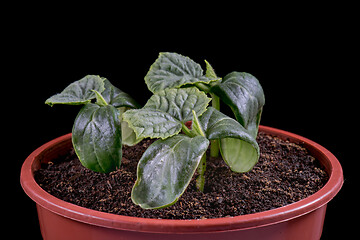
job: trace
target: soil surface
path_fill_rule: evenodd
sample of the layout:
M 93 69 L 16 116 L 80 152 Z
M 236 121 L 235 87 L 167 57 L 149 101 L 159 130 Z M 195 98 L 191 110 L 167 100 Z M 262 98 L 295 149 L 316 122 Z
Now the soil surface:
M 145 140 L 133 147 L 124 146 L 122 164 L 119 170 L 106 174 L 93 172 L 82 166 L 73 150 L 67 156 L 44 165 L 35 174 L 35 179 L 42 188 L 51 194 L 65 201 L 88 208 L 100 211 L 122 215 L 149 218 L 176 219 L 198 219 L 227 217 L 253 213 L 280 207 L 300 200 L 314 193 L 324 186 L 328 179 L 327 175 L 316 159 L 303 147 L 259 132 L 258 141 L 261 152 L 260 160 L 251 171 L 246 173 L 233 173 L 220 157 L 207 159 L 206 180 L 204 192 L 200 192 L 196 190 L 194 178 L 177 203 L 170 207 L 158 210 L 144 210 L 132 203 L 131 196 L 131 191 L 136 179 L 136 165 L 142 154 L 153 140 Z

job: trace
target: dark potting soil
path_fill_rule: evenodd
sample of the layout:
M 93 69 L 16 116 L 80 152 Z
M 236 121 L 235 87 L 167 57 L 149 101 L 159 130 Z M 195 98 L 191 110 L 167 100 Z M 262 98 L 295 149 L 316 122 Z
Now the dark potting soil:
M 251 171 L 246 173 L 233 173 L 220 157 L 207 159 L 206 180 L 204 192 L 197 192 L 194 177 L 187 189 L 176 204 L 168 208 L 157 210 L 145 210 L 133 204 L 131 197 L 131 191 L 136 179 L 136 164 L 145 150 L 154 140 L 145 140 L 133 147 L 124 146 L 121 168 L 108 174 L 92 172 L 82 166 L 73 150 L 68 156 L 53 161 L 47 164 L 42 164 L 42 168 L 35 173 L 35 178 L 38 184 L 45 190 L 56 197 L 73 204 L 100 211 L 122 215 L 149 218 L 176 219 L 197 219 L 227 217 L 253 213 L 280 207 L 300 200 L 314 193 L 324 186 L 328 179 L 327 175 L 316 159 L 303 147 L 259 132 L 258 141 L 261 152 L 260 160 Z

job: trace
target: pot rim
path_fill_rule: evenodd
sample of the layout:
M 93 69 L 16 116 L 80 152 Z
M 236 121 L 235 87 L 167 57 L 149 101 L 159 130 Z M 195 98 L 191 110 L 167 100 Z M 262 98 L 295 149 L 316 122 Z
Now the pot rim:
M 103 227 L 123 230 L 134 231 L 160 233 L 187 233 L 224 231 L 235 230 L 242 230 L 279 223 L 298 217 L 313 211 L 327 204 L 339 191 L 343 184 L 343 173 L 341 165 L 335 156 L 322 146 L 304 137 L 282 130 L 265 126 L 260 126 L 258 130 L 297 143 L 303 143 L 310 153 L 318 159 L 325 168 L 330 177 L 325 186 L 315 193 L 306 198 L 294 203 L 281 207 L 266 211 L 233 217 L 194 220 L 182 220 L 154 219 L 125 216 L 107 213 L 89 209 L 72 204 L 59 199 L 51 195 L 42 189 L 35 181 L 33 176 L 34 166 L 38 160 L 45 151 L 51 151 L 55 146 L 69 144 L 71 141 L 71 133 L 64 135 L 46 143 L 29 155 L 23 164 L 21 171 L 20 181 L 23 189 L 30 198 L 38 204 L 48 210 L 64 217 L 85 223 Z

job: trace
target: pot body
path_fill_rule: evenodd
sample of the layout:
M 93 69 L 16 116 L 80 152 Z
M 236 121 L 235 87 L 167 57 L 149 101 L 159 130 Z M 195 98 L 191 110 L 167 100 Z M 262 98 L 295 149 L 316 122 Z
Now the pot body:
M 301 240 L 320 239 L 323 227 L 324 218 L 325 218 L 326 205 L 323 206 L 316 210 L 302 216 L 283 222 L 266 226 L 245 229 L 213 232 L 191 233 L 164 233 L 140 232 L 116 229 L 101 227 L 81 222 L 58 215 L 38 205 L 37 206 L 38 214 L 42 235 L 45 240 L 87 240 L 91 239 L 106 240 L 124 239 L 129 240 L 215 240 L 231 240 L 238 239 L 257 240 L 261 239 L 274 240 Z
M 129 240 L 138 239 L 154 239 L 158 240 L 165 239 L 188 239 L 206 240 L 219 239 L 274 239 L 278 240 L 285 239 L 299 240 L 310 239 L 320 239 L 323 227 L 327 203 L 337 194 L 343 183 L 343 175 L 341 167 L 338 161 L 329 151 L 312 141 L 297 135 L 277 129 L 261 126 L 259 130 L 269 134 L 298 143 L 303 143 L 308 150 L 322 163 L 330 177 L 326 185 L 316 193 L 298 202 L 279 208 L 259 213 L 227 218 L 196 220 L 174 220 L 148 219 L 122 216 L 95 211 L 68 203 L 54 197 L 43 190 L 36 183 L 33 177 L 33 172 L 41 167 L 41 163 L 50 161 L 66 153 L 71 146 L 71 134 L 60 137 L 45 144 L 36 150 L 25 160 L 21 172 L 21 183 L 24 190 L 36 203 L 42 236 L 46 240 L 66 239 L 71 240 L 90 240 L 94 239 L 104 240 L 125 239 Z

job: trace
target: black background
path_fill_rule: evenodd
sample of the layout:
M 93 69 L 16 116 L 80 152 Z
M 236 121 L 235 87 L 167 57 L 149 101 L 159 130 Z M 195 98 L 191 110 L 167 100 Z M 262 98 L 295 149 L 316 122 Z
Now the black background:
M 339 194 L 329 203 L 322 239 L 332 239 L 340 231 L 349 233 L 351 220 L 346 218 L 357 211 L 354 198 L 357 188 L 355 170 L 359 167 L 354 135 L 357 130 L 357 99 L 358 77 L 352 73 L 359 65 L 351 16 L 341 17 L 332 14 L 318 15 L 318 11 L 301 13 L 293 17 L 291 11 L 284 15 L 271 15 L 262 19 L 254 26 L 248 25 L 262 14 L 253 9 L 254 16 L 247 18 L 232 14 L 233 18 L 219 17 L 215 18 L 205 17 L 190 25 L 182 19 L 192 19 L 193 12 L 178 15 L 158 13 L 141 18 L 117 17 L 122 14 L 105 15 L 82 11 L 74 13 L 80 17 L 80 21 L 66 22 L 68 15 L 61 13 L 51 19 L 52 12 L 33 18 L 24 18 L 22 22 L 10 29 L 6 37 L 9 41 L 2 47 L 6 53 L 4 71 L 9 74 L 2 79 L 4 83 L 2 105 L 6 107 L 1 116 L 4 120 L 3 137 L 6 144 L 3 152 L 12 151 L 2 162 L 10 174 L 3 186 L 10 186 L 5 197 L 12 212 L 8 222 L 24 229 L 14 234 L 40 238 L 35 205 L 21 189 L 19 179 L 22 162 L 31 152 L 44 143 L 61 135 L 71 132 L 73 121 L 80 107 L 76 106 L 55 106 L 51 108 L 43 103 L 47 98 L 65 88 L 68 84 L 89 74 L 95 74 L 109 79 L 114 85 L 133 96 L 139 103 L 144 104 L 151 95 L 147 89 L 143 79 L 151 65 L 162 51 L 178 52 L 193 59 L 205 68 L 204 59 L 210 62 L 219 76 L 224 76 L 233 71 L 249 72 L 258 78 L 264 89 L 266 100 L 261 124 L 293 132 L 308 138 L 322 145 L 337 156 L 344 169 L 345 183 Z M 113 24 L 99 23 L 97 19 L 110 17 Z

